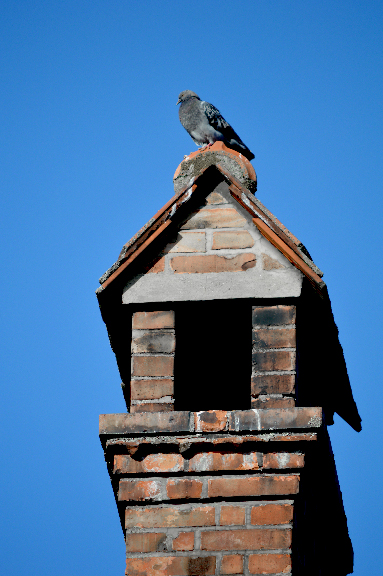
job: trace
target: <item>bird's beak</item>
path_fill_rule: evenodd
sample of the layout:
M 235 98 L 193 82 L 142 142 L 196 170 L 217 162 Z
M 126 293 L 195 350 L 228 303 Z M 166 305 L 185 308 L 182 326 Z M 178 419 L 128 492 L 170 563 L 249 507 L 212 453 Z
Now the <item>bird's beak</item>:
M 181 102 L 181 98 L 180 100 L 179 98 L 176 104 L 177 105 Z

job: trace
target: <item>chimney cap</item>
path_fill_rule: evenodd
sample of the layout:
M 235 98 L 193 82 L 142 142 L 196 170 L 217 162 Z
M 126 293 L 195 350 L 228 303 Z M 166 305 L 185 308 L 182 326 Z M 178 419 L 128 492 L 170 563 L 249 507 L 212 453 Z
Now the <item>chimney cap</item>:
M 254 168 L 248 159 L 242 154 L 229 148 L 222 141 L 217 141 L 212 145 L 196 151 L 186 156 L 176 170 L 173 178 L 174 188 L 176 194 L 186 187 L 191 185 L 198 176 L 210 165 L 220 166 L 227 172 L 233 176 L 244 186 L 254 194 L 257 188 L 257 177 Z

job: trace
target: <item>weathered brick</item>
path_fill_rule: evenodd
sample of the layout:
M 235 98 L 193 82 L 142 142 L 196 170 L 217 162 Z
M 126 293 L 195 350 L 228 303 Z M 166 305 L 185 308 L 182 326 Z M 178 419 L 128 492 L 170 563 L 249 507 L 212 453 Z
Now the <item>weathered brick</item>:
M 99 430 L 100 434 L 124 434 L 135 433 L 182 432 L 189 431 L 190 425 L 190 412 L 184 411 L 179 411 L 168 413 L 164 412 L 154 413 L 147 412 L 136 414 L 127 413 L 111 414 L 104 414 L 99 416 Z
M 277 350 L 267 350 L 264 352 L 252 352 L 252 361 L 253 369 L 258 372 L 261 371 L 280 371 L 295 370 L 295 366 L 296 356 L 295 351 Z
M 205 576 L 215 575 L 216 559 L 214 556 L 195 557 L 189 556 L 176 557 L 178 556 L 154 556 L 156 557 L 136 558 L 127 558 L 126 563 L 126 576 Z
M 295 328 L 288 329 L 284 328 L 276 329 L 260 329 L 253 330 L 252 344 L 256 348 L 292 348 L 296 346 L 296 332 Z
M 261 394 L 287 394 L 294 393 L 295 389 L 295 374 L 260 374 L 252 377 L 251 382 L 251 394 L 255 396 Z
M 174 403 L 159 402 L 161 403 L 149 403 L 135 404 L 131 406 L 131 413 L 154 412 L 168 412 L 174 410 Z
M 208 497 L 236 497 L 247 496 L 270 495 L 275 495 L 294 494 L 298 492 L 299 482 L 298 476 L 261 475 L 263 476 L 234 477 L 232 478 L 222 477 L 213 478 L 208 480 Z
M 225 575 L 239 574 L 243 574 L 243 556 L 235 554 L 236 555 L 225 555 L 222 557 L 221 568 L 220 574 Z
M 132 335 L 131 350 L 133 354 L 146 353 L 174 353 L 175 349 L 175 336 L 174 331 L 170 332 L 159 330 L 139 330 L 141 331 L 134 330 Z
M 125 454 L 114 456 L 114 473 L 121 474 L 144 473 L 178 472 L 184 469 L 184 458 L 179 454 L 172 454 L 166 453 L 164 454 L 151 454 L 147 456 L 141 461 L 137 461 Z
M 295 324 L 296 318 L 296 306 L 286 306 L 278 305 L 276 306 L 267 306 L 253 307 L 253 325 L 280 325 Z
M 201 496 L 203 484 L 200 480 L 178 479 L 174 480 L 168 480 L 166 486 L 167 495 L 169 499 L 193 499 L 200 498 Z
M 285 268 L 285 266 L 275 259 L 266 254 L 262 254 L 262 267 L 263 269 L 268 271 L 274 269 L 281 269 Z
M 300 468 L 304 467 L 304 454 L 283 452 L 277 452 L 275 453 L 270 453 L 264 454 L 263 459 L 263 464 L 264 468 L 277 469 Z
M 254 245 L 254 240 L 248 231 L 244 230 L 238 231 L 225 231 L 213 232 L 213 236 L 212 249 L 240 249 L 249 248 Z
M 240 272 L 248 270 L 256 265 L 256 256 L 251 253 L 242 253 L 232 257 L 216 255 L 177 256 L 170 259 L 170 267 L 176 273 L 209 273 L 232 272 Z
M 169 310 L 167 311 L 163 311 L 137 312 L 133 313 L 132 318 L 132 329 L 153 329 L 170 328 L 174 328 L 175 317 L 174 316 L 174 311 Z
M 200 472 L 228 470 L 255 470 L 259 468 L 258 461 L 256 453 L 242 454 L 236 453 L 205 452 L 199 453 L 190 459 L 189 464 L 189 471 Z
M 125 512 L 125 525 L 126 529 L 135 527 L 144 528 L 179 527 L 188 527 L 211 526 L 215 526 L 215 508 L 211 506 L 179 507 L 174 505 L 166 507 L 161 506 L 149 507 L 127 508 Z
M 291 557 L 287 554 L 254 554 L 249 556 L 249 570 L 250 574 L 279 574 L 290 573 L 291 569 Z
M 200 412 L 195 413 L 195 428 L 196 432 L 215 432 L 225 430 L 227 423 L 227 411 L 215 410 L 210 411 L 206 411 Z
M 180 229 L 192 229 L 215 228 L 234 228 L 246 226 L 246 219 L 233 208 L 230 207 L 219 209 L 209 208 L 203 208 L 193 214 L 189 220 L 182 225 Z
M 251 508 L 251 524 L 256 525 L 273 525 L 286 524 L 292 522 L 293 516 L 293 506 L 289 504 L 262 504 Z
M 291 530 L 287 529 L 239 529 L 235 530 L 228 530 L 201 532 L 201 550 L 213 551 L 236 550 L 260 550 L 264 549 L 268 550 L 289 548 L 291 544 Z
M 142 473 L 143 471 L 143 466 L 141 461 L 137 461 L 132 458 L 128 455 L 114 455 L 114 461 L 113 474 L 121 474 Z
M 245 411 L 232 411 L 229 415 L 229 430 L 234 431 L 247 431 L 256 430 L 302 428 L 319 428 L 322 424 L 322 409 L 319 407 L 294 407 L 296 408 L 278 409 L 256 409 Z
M 246 510 L 245 507 L 239 506 L 222 505 L 220 513 L 220 525 L 245 525 L 245 514 Z
M 205 202 L 207 205 L 214 204 L 225 204 L 229 203 L 227 201 L 220 193 L 216 192 L 212 192 L 206 197 Z
M 251 404 L 251 408 L 258 409 L 264 409 L 273 408 L 278 409 L 295 407 L 295 399 L 291 397 L 275 398 L 271 397 L 262 397 L 260 398 L 252 399 Z
M 121 479 L 119 483 L 118 498 L 119 501 L 133 501 L 156 500 L 160 500 L 162 497 L 162 487 L 160 481 L 148 480 L 139 480 Z
M 147 380 L 131 380 L 131 400 L 154 399 L 159 399 L 166 396 L 173 396 L 174 392 L 174 381 L 171 379 L 157 379 Z
M 173 550 L 178 551 L 190 551 L 194 549 L 194 532 L 181 532 L 177 537 L 173 539 L 172 546 Z
M 165 268 L 165 257 L 163 256 L 161 257 L 157 257 L 149 264 L 145 266 L 144 267 L 144 272 L 149 273 L 159 273 L 164 272 Z
M 126 539 L 126 549 L 127 553 L 140 552 L 144 553 L 147 552 L 153 552 L 160 551 L 164 550 L 164 546 L 166 541 L 166 533 L 147 533 L 143 534 L 137 533 L 129 534 L 128 532 Z
M 174 357 L 169 355 L 170 356 L 132 356 L 132 376 L 173 376 L 174 370 Z
M 165 252 L 176 253 L 192 253 L 199 252 L 201 253 L 206 252 L 206 235 L 204 231 L 197 232 L 193 231 L 180 231 L 177 235 L 177 237 L 174 242 L 171 243 L 166 247 Z

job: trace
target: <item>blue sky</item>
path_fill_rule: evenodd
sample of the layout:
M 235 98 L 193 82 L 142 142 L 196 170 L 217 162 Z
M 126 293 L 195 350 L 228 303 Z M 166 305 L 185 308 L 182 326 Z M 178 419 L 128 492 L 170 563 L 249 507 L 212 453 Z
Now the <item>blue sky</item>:
M 381 330 L 382 322 L 381 271 L 383 64 L 383 3 L 378 1 L 249 0 L 201 2 L 112 0 L 3 0 L 0 9 L 0 102 L 3 113 L 0 164 L 2 252 L 2 466 L 0 486 L 3 527 L 1 541 L 3 574 L 109 576 L 124 573 L 124 541 L 98 435 L 98 414 L 125 411 L 118 372 L 94 292 L 101 274 L 115 261 L 122 246 L 173 194 L 172 177 L 183 156 L 197 148 L 179 122 L 175 104 L 180 91 L 190 89 L 217 106 L 255 155 L 253 163 L 258 176 L 258 198 L 306 245 L 318 266 L 324 271 L 356 400 L 363 420 L 363 430 L 359 435 L 338 418 L 330 430 L 355 556 L 355 576 L 370 576 L 383 574 L 381 547 L 382 488 L 382 441 Z

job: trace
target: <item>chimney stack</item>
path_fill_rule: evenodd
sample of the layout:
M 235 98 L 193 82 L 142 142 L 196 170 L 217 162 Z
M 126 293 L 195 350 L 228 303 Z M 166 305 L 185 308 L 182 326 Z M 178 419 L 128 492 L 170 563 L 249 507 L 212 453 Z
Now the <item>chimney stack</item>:
M 358 432 L 361 428 L 325 282 L 305 247 L 255 198 L 256 176 L 252 166 L 243 156 L 219 143 L 190 155 L 181 164 L 174 177 L 175 195 L 123 248 L 116 263 L 101 277 L 97 296 L 121 376 L 127 413 L 100 415 L 100 436 L 126 543 L 126 576 L 247 575 L 344 576 L 353 572 L 353 553 L 327 428 L 336 412 Z

